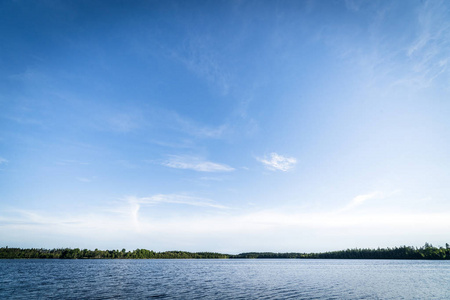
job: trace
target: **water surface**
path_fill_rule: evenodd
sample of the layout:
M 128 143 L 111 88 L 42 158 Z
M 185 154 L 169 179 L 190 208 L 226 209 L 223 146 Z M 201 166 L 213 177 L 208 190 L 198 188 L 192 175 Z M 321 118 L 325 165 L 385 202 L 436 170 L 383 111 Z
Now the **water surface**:
M 367 260 L 308 260 L 298 259 L 184 260 L 119 260 L 0 260 L 0 299 L 78 299 L 82 298 L 97 299 L 246 299 L 450 299 L 450 261 Z

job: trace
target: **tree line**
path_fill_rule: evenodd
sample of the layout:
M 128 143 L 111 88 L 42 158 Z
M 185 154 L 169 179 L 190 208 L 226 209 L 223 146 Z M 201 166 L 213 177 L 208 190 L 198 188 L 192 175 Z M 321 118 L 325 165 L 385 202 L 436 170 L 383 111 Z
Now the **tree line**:
M 194 253 L 182 251 L 175 251 L 155 252 L 151 250 L 141 249 L 137 249 L 132 251 L 120 250 L 92 250 L 75 248 L 73 249 L 68 248 L 54 249 L 46 249 L 30 248 L 28 249 L 4 247 L 0 249 L 0 259 L 10 259 L 25 258 L 30 259 L 34 258 L 43 259 L 192 259 L 223 258 L 228 258 L 229 256 L 225 254 L 206 252 L 200 252 Z
M 363 249 L 358 248 L 352 249 L 319 253 L 283 253 L 261 252 L 252 252 L 235 255 L 232 258 L 294 258 L 317 259 L 420 259 L 443 260 L 450 260 L 450 245 L 447 243 L 445 247 L 436 247 L 426 242 L 425 245 L 421 247 L 404 246 L 391 248 Z
M 234 255 L 211 252 L 198 252 L 174 251 L 156 252 L 151 250 L 139 249 L 128 251 L 124 249 L 120 250 L 92 250 L 75 248 L 47 249 L 28 248 L 28 249 L 4 247 L 0 248 L 0 259 L 108 259 L 228 259 L 268 259 L 272 258 L 295 259 L 407 259 L 450 260 L 450 245 L 447 243 L 445 247 L 436 247 L 426 242 L 425 245 L 421 247 L 404 246 L 391 248 L 363 249 L 356 248 L 338 251 L 315 253 L 293 253 L 251 252 Z

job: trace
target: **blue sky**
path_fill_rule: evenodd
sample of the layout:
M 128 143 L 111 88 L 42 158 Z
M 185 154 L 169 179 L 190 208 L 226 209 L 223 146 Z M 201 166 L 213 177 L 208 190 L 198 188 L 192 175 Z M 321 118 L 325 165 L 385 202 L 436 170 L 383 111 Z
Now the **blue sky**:
M 450 4 L 442 1 L 18 1 L 0 3 L 0 237 L 2 247 L 62 247 L 207 251 L 235 253 L 247 251 L 323 251 L 354 247 L 421 246 L 427 241 L 439 246 L 448 241 L 450 226 L 450 69 Z

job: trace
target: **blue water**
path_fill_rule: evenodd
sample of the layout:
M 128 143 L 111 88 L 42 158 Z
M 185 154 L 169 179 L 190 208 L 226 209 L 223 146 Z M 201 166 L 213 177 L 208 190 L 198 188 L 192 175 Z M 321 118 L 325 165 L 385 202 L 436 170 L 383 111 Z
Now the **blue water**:
M 450 299 L 450 261 L 346 260 L 312 260 L 284 259 L 232 260 L 227 260 L 0 260 L 0 299 L 150 299 L 154 298 L 165 299 Z

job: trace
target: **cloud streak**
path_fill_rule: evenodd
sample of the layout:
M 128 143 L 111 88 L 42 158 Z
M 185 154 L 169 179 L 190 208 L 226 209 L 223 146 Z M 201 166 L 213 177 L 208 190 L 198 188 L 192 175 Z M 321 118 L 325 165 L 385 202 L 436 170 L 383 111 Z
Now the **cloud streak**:
M 450 35 L 450 27 L 447 22 L 448 16 L 448 9 L 443 1 L 425 1 L 418 15 L 418 21 L 419 33 L 416 38 L 407 49 L 406 53 L 412 66 L 412 71 L 415 75 L 413 83 L 417 85 L 419 83 L 426 87 L 430 85 L 434 79 L 447 71 L 450 58 L 447 50 L 450 45 L 449 41 Z
M 166 112 L 167 118 L 171 120 L 170 126 L 176 125 L 176 129 L 195 137 L 202 138 L 211 138 L 216 139 L 222 137 L 228 128 L 228 124 L 223 124 L 219 126 L 215 127 L 205 126 L 199 124 L 185 117 L 180 116 L 177 112 Z
M 147 205 L 154 205 L 163 203 L 180 204 L 201 207 L 206 207 L 222 209 L 226 209 L 228 207 L 212 202 L 211 200 L 202 198 L 183 195 L 175 194 L 158 194 L 148 197 L 126 197 L 127 201 L 131 203 L 135 203 Z
M 131 247 L 123 243 L 128 236 L 140 236 L 139 247 L 155 247 L 156 239 L 160 251 L 172 248 L 180 248 L 193 251 L 224 251 L 228 249 L 252 250 L 265 251 L 277 251 L 278 247 L 295 251 L 309 251 L 306 245 L 311 236 L 319 240 L 326 240 L 320 245 L 314 246 L 329 250 L 336 250 L 341 246 L 334 244 L 330 249 L 330 238 L 344 244 L 357 238 L 361 246 L 369 245 L 374 236 L 383 235 L 385 241 L 398 242 L 398 239 L 410 235 L 426 239 L 431 231 L 438 235 L 449 231 L 449 214 L 441 212 L 433 213 L 364 213 L 358 214 L 348 213 L 336 214 L 332 212 L 309 213 L 296 211 L 262 210 L 237 214 L 210 214 L 201 219 L 188 215 L 153 219 L 139 213 L 141 206 L 165 203 L 183 204 L 204 207 L 217 207 L 214 203 L 205 199 L 176 195 L 156 195 L 148 197 L 127 197 L 127 211 L 122 207 L 114 212 L 98 211 L 86 214 L 60 216 L 42 212 L 26 211 L 17 211 L 15 215 L 5 216 L 5 212 L 0 214 L 0 234 L 12 240 L 12 232 L 16 235 L 49 236 L 67 236 L 75 243 L 92 240 L 88 247 L 101 247 L 100 242 L 116 241 L 123 237 L 121 247 Z M 293 236 L 299 237 L 292 241 L 288 238 Z
M 228 165 L 206 161 L 196 157 L 186 156 L 181 156 L 173 155 L 166 161 L 161 164 L 164 166 L 177 169 L 187 169 L 196 171 L 201 172 L 230 172 L 236 170 Z
M 383 196 L 382 193 L 377 191 L 378 192 L 374 192 L 367 194 L 362 194 L 355 197 L 343 208 L 340 210 L 338 211 L 341 212 L 346 211 L 357 207 L 361 205 L 365 202 L 369 200 L 379 198 Z
M 141 230 L 141 223 L 139 219 L 139 211 L 142 206 L 153 206 L 166 203 L 171 204 L 179 204 L 192 206 L 197 207 L 220 209 L 227 209 L 228 207 L 215 203 L 208 199 L 176 194 L 158 194 L 153 196 L 145 197 L 136 197 L 130 196 L 125 199 L 129 205 L 129 209 L 125 209 L 125 214 L 129 213 L 133 224 L 138 231 Z
M 281 171 L 285 172 L 290 170 L 294 167 L 297 162 L 297 159 L 293 157 L 288 157 L 280 155 L 274 152 L 272 153 L 271 153 L 269 157 L 265 156 L 264 158 L 257 158 L 257 160 L 264 164 L 265 167 L 270 170 L 275 171 Z

